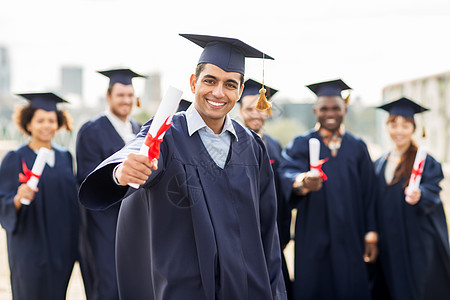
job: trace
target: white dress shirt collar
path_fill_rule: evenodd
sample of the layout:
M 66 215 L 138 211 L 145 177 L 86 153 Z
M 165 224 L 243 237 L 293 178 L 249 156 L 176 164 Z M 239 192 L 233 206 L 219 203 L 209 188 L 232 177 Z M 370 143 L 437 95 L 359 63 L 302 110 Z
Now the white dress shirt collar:
M 111 123 L 117 132 L 122 138 L 125 142 L 126 143 L 127 143 L 135 137 L 130 120 L 127 118 L 125 122 L 120 119 L 116 116 L 109 110 L 105 110 L 105 115 Z

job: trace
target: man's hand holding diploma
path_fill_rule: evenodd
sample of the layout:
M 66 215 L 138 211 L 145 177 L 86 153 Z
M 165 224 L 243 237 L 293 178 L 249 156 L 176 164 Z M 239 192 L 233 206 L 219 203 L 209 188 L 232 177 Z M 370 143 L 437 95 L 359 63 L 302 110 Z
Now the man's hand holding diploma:
M 148 156 L 137 153 L 130 153 L 125 160 L 117 168 L 114 175 L 116 179 L 120 185 L 125 186 L 131 183 L 136 183 L 140 185 L 145 183 L 152 172 L 152 170 L 158 170 L 158 160 L 155 158 L 149 161 Z

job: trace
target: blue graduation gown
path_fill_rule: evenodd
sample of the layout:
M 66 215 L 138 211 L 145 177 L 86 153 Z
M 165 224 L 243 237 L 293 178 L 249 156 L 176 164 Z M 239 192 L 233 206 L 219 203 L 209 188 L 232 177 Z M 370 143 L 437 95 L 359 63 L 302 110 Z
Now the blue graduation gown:
M 286 299 L 281 267 L 280 249 L 276 223 L 276 200 L 272 169 L 265 148 L 261 139 L 233 121 L 239 141 L 232 138 L 228 160 L 224 169 L 218 167 L 208 153 L 197 132 L 189 137 L 184 111 L 174 116 L 172 126 L 166 134 L 162 143 L 158 170 L 153 172 L 146 184 L 137 190 L 116 185 L 111 177 L 113 169 L 129 152 L 138 150 L 150 125 L 144 125 L 138 137 L 123 149 L 101 164 L 82 184 L 79 193 L 81 203 L 91 209 L 103 209 L 123 199 L 118 223 L 117 258 L 119 291 L 122 299 Z
M 115 256 L 115 242 L 117 219 L 120 207 L 120 203 L 103 211 L 91 211 L 81 208 L 82 218 L 82 222 L 80 250 L 80 263 L 84 281 L 86 293 L 89 300 L 96 299 L 118 299 L 118 293 L 116 277 Z M 76 146 L 77 166 L 77 178 L 79 183 L 105 159 L 122 148 L 125 144 L 123 140 L 106 116 L 102 115 L 96 119 L 85 123 L 80 129 L 78 133 Z M 136 135 L 140 131 L 140 126 L 136 121 L 132 120 L 131 121 L 133 131 Z
M 417 205 L 409 205 L 405 200 L 404 188 L 405 180 L 401 180 L 396 184 L 387 186 L 384 175 L 387 160 L 385 155 L 376 161 L 375 169 L 380 191 L 377 203 L 377 217 L 378 221 L 381 274 L 384 278 L 392 300 L 406 299 L 410 300 L 441 299 L 450 299 L 450 253 L 446 219 L 442 203 L 439 194 L 440 190 L 439 183 L 443 178 L 441 166 L 432 156 L 427 155 L 422 178 L 420 185 L 421 197 Z
M 41 176 L 38 186 L 39 191 L 35 195 L 35 200 L 28 206 L 22 206 L 20 210 L 16 212 L 13 200 L 21 183 L 17 180 L 22 170 L 22 160 L 26 162 L 27 168 L 31 170 L 37 154 L 25 144 L 18 149 L 7 153 L 0 167 L 0 222 L 7 234 L 7 241 L 13 299 L 29 300 L 65 299 L 66 290 L 77 255 L 79 218 L 76 180 L 73 173 L 72 156 L 67 150 L 54 146 L 55 156 L 55 163 L 54 168 L 46 165 Z
M 277 197 L 277 218 L 278 234 L 279 232 L 281 250 L 283 250 L 290 241 L 291 209 L 288 202 L 282 191 L 279 174 L 279 169 L 282 158 L 282 148 L 279 142 L 275 139 L 267 135 L 263 135 L 263 140 L 267 148 L 268 153 L 274 173 L 275 184 Z M 282 266 L 283 276 L 285 281 L 288 298 L 291 299 L 292 290 L 288 269 L 284 255 L 282 252 Z
M 374 212 L 376 184 L 373 165 L 364 142 L 347 132 L 342 138 L 341 146 L 336 157 L 332 157 L 329 148 L 324 144 L 317 131 L 311 130 L 304 135 L 296 137 L 288 146 L 283 153 L 284 160 L 281 167 L 282 185 L 287 197 L 291 197 L 297 208 L 297 214 L 295 232 L 295 266 L 294 299 L 336 299 L 357 300 L 370 299 L 370 291 L 366 266 L 363 260 L 364 246 L 364 237 L 366 232 L 375 230 L 375 217 Z M 309 138 L 318 138 L 321 144 L 320 153 L 320 159 L 329 158 L 322 168 L 328 177 L 319 191 L 309 193 L 302 197 L 292 194 L 292 185 L 298 174 L 309 170 Z

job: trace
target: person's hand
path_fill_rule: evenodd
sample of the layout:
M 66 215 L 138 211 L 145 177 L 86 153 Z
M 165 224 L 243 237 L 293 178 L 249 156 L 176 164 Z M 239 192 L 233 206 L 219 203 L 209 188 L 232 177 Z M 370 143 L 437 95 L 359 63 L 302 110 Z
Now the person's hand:
M 310 171 L 308 172 L 302 173 L 297 176 L 293 184 L 293 188 L 296 193 L 300 195 L 305 195 L 311 191 L 318 191 L 322 186 L 322 180 L 320 177 L 312 176 Z
M 148 156 L 134 153 L 130 153 L 127 157 L 124 162 L 120 164 L 116 171 L 114 175 L 119 183 L 123 186 L 133 183 L 141 185 L 145 183 L 152 172 L 152 170 L 158 170 L 158 163 L 157 159 L 153 159 L 150 163 Z
M 311 191 L 317 191 L 321 189 L 322 185 L 322 178 L 317 176 L 312 176 L 312 174 L 310 171 L 306 173 L 306 175 L 303 180 L 303 187 L 308 190 Z
M 419 189 L 409 190 L 407 187 L 405 190 L 405 196 L 406 194 L 405 200 L 408 204 L 413 205 L 417 204 L 421 197 L 421 190 Z
M 375 262 L 378 255 L 378 236 L 376 232 L 372 231 L 365 234 L 365 249 L 364 253 L 363 258 L 366 263 L 373 263 Z
M 14 205 L 17 211 L 22 207 L 22 203 L 19 201 L 22 199 L 26 199 L 30 201 L 30 202 L 34 200 L 35 194 L 38 190 L 37 187 L 35 191 L 34 191 L 25 183 L 23 184 L 21 184 L 18 188 L 16 196 L 14 198 Z

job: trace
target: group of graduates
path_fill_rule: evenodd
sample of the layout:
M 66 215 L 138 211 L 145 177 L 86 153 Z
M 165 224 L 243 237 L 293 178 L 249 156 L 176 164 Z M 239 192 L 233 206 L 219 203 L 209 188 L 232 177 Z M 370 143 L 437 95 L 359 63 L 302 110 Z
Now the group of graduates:
M 345 130 L 343 122 L 347 109 L 347 99 L 342 98 L 342 92 L 351 88 L 340 79 L 312 84 L 307 86 L 317 97 L 313 112 L 317 119 L 316 127 L 295 138 L 284 150 L 276 139 L 263 133 L 263 125 L 271 113 L 270 98 L 278 91 L 251 79 L 244 81 L 246 57 L 273 59 L 238 39 L 201 35 L 183 34 L 181 36 L 204 48 L 196 68 L 189 80 L 194 99 L 192 104 L 183 100 L 162 140 L 157 141 L 160 148 L 159 158 L 153 158 L 137 153 L 147 138 L 152 119 L 142 126 L 130 117 L 135 100 L 132 78 L 143 76 L 128 69 L 100 71 L 111 80 L 106 95 L 108 106 L 106 112 L 83 125 L 77 133 L 75 177 L 71 152 L 51 142 L 55 134 L 61 128 L 72 130 L 70 115 L 56 105 L 66 101 L 52 93 L 19 94 L 28 100 L 27 104 L 16 108 L 13 118 L 19 129 L 30 138 L 28 142 L 5 156 L 0 167 L 0 223 L 6 231 L 13 299 L 65 299 L 69 281 L 75 261 L 79 260 L 87 299 L 193 299 L 340 299 L 351 300 L 378 299 L 407 300 L 450 299 L 450 252 L 446 219 L 440 196 L 443 175 L 440 163 L 428 154 L 422 163 L 423 171 L 413 167 L 418 147 L 412 137 L 416 127 L 414 115 L 428 110 L 405 97 L 378 107 L 389 113 L 385 127 L 395 147 L 373 163 L 364 141 Z M 291 239 L 291 210 L 296 208 L 295 229 L 295 280 L 291 282 L 283 251 Z M 51 154 L 41 175 L 35 174 L 32 167 L 41 148 L 51 149 Z M 319 164 L 311 166 L 309 142 L 312 138 L 320 141 Z M 421 177 L 419 188 L 407 188 L 412 173 Z M 241 123 L 231 119 L 228 113 L 238 104 Z M 32 189 L 27 183 L 32 177 L 39 178 L 38 188 Z M 138 189 L 128 187 L 131 183 L 140 185 Z

